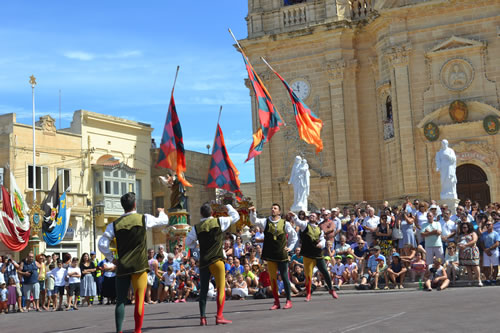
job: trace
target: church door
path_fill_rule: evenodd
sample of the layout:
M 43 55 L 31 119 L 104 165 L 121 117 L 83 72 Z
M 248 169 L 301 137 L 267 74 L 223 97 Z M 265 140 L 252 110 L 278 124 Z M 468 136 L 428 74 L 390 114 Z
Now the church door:
M 457 182 L 457 191 L 458 197 L 461 201 L 460 203 L 462 206 L 465 199 L 470 198 L 473 202 L 478 201 L 482 209 L 486 204 L 490 203 L 490 189 L 487 183 L 487 177 L 484 171 L 478 166 L 471 164 L 464 164 L 456 168 Z

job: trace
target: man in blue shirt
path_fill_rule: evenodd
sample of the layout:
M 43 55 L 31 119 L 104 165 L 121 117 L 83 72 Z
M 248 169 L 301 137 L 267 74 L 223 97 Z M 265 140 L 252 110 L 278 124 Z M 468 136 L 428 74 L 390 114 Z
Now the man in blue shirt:
M 174 255 L 171 253 L 169 253 L 167 257 L 167 261 L 162 265 L 162 271 L 165 272 L 166 272 L 168 267 L 171 266 L 172 266 L 174 273 L 178 274 L 177 273 L 180 269 L 180 265 L 178 261 L 174 260 Z
M 493 222 L 491 218 L 486 222 L 486 230 L 481 236 L 481 243 L 484 249 L 483 256 L 483 263 L 484 273 L 486 277 L 485 284 L 489 285 L 492 284 L 496 285 L 496 278 L 498 274 L 499 255 L 500 235 L 493 228 Z M 493 266 L 493 269 L 490 268 Z
M 370 249 L 371 256 L 368 259 L 367 266 L 368 272 L 362 276 L 361 283 L 355 288 L 360 289 L 368 289 L 371 287 L 370 283 L 374 283 L 374 289 L 378 289 L 378 281 L 381 274 L 383 276 L 384 272 L 387 267 L 386 262 L 386 258 L 381 254 L 381 248 L 377 245 Z M 378 268 L 380 261 L 383 261 L 382 269 Z
M 20 264 L 19 274 L 23 275 L 23 293 L 26 298 L 26 308 L 28 312 L 30 308 L 30 303 L 31 295 L 33 292 L 33 298 L 36 311 L 40 311 L 39 306 L 39 294 L 40 292 L 38 280 L 38 268 L 36 263 L 34 260 L 34 256 L 33 252 L 29 252 L 27 259 Z
M 239 259 L 235 257 L 234 260 L 234 266 L 229 270 L 230 274 L 234 276 L 238 274 L 243 274 L 244 272 L 244 267 L 240 265 L 240 261 Z

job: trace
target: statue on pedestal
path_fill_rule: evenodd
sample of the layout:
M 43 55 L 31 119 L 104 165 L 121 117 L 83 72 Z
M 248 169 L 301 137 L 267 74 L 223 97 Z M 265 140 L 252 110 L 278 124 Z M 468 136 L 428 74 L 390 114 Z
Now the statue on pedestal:
M 444 139 L 441 144 L 441 149 L 437 152 L 435 157 L 436 163 L 436 171 L 440 171 L 441 185 L 441 191 L 440 195 L 441 199 L 457 199 L 456 184 L 457 184 L 456 171 L 456 157 L 455 153 L 453 149 L 448 147 L 448 141 Z
M 176 176 L 171 174 L 167 174 L 164 178 L 164 175 L 159 177 L 161 183 L 169 187 L 171 191 L 170 198 L 170 207 L 167 211 L 172 211 L 187 210 L 187 201 L 186 190 L 183 184 L 178 180 Z
M 294 164 L 292 168 L 290 179 L 288 183 L 293 185 L 294 193 L 294 202 L 291 208 L 292 211 L 297 212 L 301 210 L 307 211 L 308 205 L 308 199 L 310 187 L 310 176 L 309 167 L 306 159 L 302 159 L 300 156 L 296 156 Z

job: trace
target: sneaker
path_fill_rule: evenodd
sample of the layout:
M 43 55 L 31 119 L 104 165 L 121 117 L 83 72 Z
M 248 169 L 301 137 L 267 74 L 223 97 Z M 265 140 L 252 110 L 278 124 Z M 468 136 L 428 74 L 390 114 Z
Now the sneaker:
M 403 284 L 400 284 L 399 287 L 399 289 L 404 289 L 404 288 Z
M 340 289 L 341 288 L 337 285 L 335 285 L 334 288 L 336 291 L 339 291 Z
M 181 301 L 182 300 L 178 299 L 173 302 L 175 303 L 180 303 Z
M 483 283 L 480 281 L 479 280 L 478 287 L 483 287 Z
M 185 299 L 181 299 L 180 302 L 185 303 L 187 301 Z
M 385 286 L 384 289 L 385 290 L 389 290 L 389 286 Z

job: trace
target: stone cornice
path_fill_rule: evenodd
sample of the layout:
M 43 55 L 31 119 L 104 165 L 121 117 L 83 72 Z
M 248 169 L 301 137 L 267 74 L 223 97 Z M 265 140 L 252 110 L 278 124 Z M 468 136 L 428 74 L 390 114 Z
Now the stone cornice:
M 346 67 L 346 63 L 345 60 L 341 59 L 339 60 L 335 60 L 327 61 L 326 64 L 326 71 L 328 74 L 330 80 L 343 80 L 344 76 L 344 72 Z

